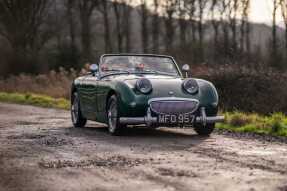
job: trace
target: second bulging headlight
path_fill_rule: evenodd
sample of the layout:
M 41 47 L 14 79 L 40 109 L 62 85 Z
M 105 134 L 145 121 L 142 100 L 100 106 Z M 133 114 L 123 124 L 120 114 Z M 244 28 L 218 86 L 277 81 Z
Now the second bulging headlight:
M 198 92 L 199 88 L 197 81 L 194 79 L 187 79 L 183 81 L 183 84 L 182 84 L 185 91 L 190 94 L 196 94 Z

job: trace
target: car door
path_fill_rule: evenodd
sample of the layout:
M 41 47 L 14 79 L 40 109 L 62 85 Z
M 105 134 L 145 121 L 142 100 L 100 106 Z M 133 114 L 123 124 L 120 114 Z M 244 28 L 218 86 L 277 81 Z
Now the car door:
M 98 80 L 97 89 L 97 109 L 97 121 L 102 122 L 102 123 L 106 122 L 106 106 L 107 96 L 110 90 L 110 86 L 111 80 L 108 78 L 100 78 L 102 79 Z
M 85 88 L 84 92 L 85 96 L 85 101 L 86 117 L 91 120 L 95 120 L 96 119 L 97 105 L 97 88 L 98 80 L 97 75 L 87 75 L 85 79 Z
M 87 75 L 80 77 L 77 81 L 77 91 L 79 96 L 81 108 L 81 111 L 86 118 L 89 112 L 88 104 L 89 102 L 88 97 L 87 80 L 86 80 L 88 76 Z

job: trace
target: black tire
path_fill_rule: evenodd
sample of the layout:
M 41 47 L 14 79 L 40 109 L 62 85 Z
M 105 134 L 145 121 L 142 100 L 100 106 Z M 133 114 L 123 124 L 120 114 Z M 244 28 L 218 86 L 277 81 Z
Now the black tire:
M 213 131 L 215 127 L 215 124 L 208 124 L 205 126 L 196 124 L 194 127 L 194 129 L 198 135 L 205 136 L 209 136 Z
M 82 114 L 80 104 L 79 97 L 77 92 L 74 92 L 72 96 L 71 107 L 71 115 L 73 126 L 76 128 L 80 128 L 85 126 L 87 121 L 88 120 L 84 118 Z
M 118 100 L 116 96 L 114 95 L 109 98 L 107 106 L 107 120 L 108 130 L 111 135 L 116 135 L 114 136 L 120 135 L 122 128 L 122 126 L 119 121 L 118 106 Z

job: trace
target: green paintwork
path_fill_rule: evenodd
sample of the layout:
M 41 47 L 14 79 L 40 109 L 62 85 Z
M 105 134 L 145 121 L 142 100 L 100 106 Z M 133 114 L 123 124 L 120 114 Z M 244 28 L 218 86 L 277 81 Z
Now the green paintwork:
M 96 121 L 106 123 L 106 105 L 108 100 L 111 95 L 116 94 L 119 101 L 119 113 L 121 117 L 141 117 L 145 116 L 148 105 L 148 100 L 152 98 L 167 97 L 171 97 L 170 92 L 171 90 L 174 94 L 171 96 L 183 98 L 192 98 L 200 101 L 200 105 L 206 108 L 207 116 L 214 116 L 217 114 L 218 100 L 218 95 L 216 90 L 212 83 L 200 79 L 196 79 L 199 86 L 199 91 L 197 94 L 193 95 L 188 94 L 182 87 L 183 78 L 181 76 L 177 77 L 152 74 L 142 75 L 138 74 L 125 74 L 113 75 L 101 78 L 89 74 L 78 78 L 74 80 L 72 91 L 79 91 L 81 108 L 83 114 L 87 119 Z M 150 80 L 153 87 L 153 91 L 147 95 L 142 94 L 135 89 L 135 82 L 141 78 L 146 78 Z

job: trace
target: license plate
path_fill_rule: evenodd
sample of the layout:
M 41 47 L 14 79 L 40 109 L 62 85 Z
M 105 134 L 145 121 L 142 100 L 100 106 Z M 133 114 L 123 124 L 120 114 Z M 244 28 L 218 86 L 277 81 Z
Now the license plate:
M 194 121 L 195 116 L 190 114 L 184 114 L 174 115 L 164 114 L 160 114 L 159 117 L 159 123 L 166 124 L 192 124 Z

